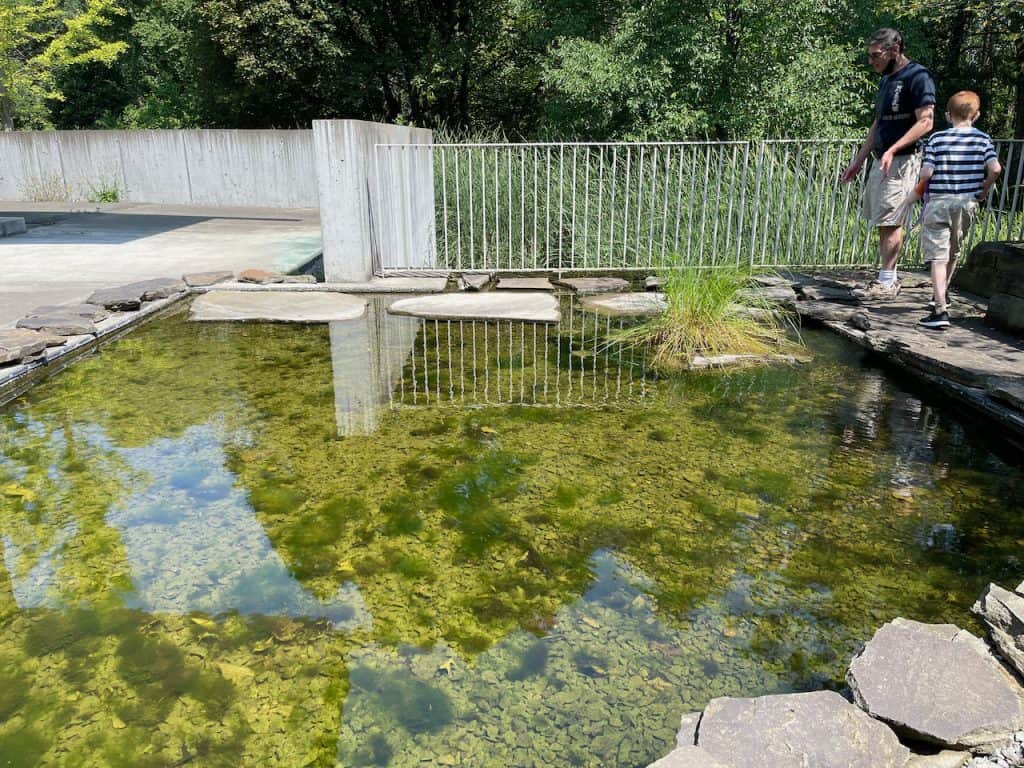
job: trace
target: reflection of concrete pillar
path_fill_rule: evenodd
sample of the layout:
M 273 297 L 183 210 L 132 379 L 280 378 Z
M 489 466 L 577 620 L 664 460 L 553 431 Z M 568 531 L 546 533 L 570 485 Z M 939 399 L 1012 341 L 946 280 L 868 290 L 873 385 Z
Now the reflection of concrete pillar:
M 379 298 L 372 300 L 363 318 L 352 321 L 329 323 L 337 427 L 340 435 L 370 434 L 377 428 L 379 409 L 390 401 L 392 389 L 401 377 L 405 361 L 412 350 L 420 323 L 419 319 L 388 314 L 385 309 L 392 299 Z
M 433 267 L 436 259 L 436 237 L 434 227 L 434 186 L 430 148 L 380 148 L 376 145 L 432 144 L 432 132 L 428 130 L 353 120 L 314 120 L 313 127 L 326 281 L 365 281 L 381 266 Z M 397 161 L 393 154 L 397 152 L 402 156 Z

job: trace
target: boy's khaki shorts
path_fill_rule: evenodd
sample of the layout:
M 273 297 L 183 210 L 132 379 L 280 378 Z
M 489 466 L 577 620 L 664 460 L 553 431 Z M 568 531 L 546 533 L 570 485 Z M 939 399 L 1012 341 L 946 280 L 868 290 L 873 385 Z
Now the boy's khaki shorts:
M 929 199 L 922 214 L 921 229 L 921 244 L 923 257 L 926 262 L 945 262 L 958 257 L 968 232 L 972 225 L 978 209 L 978 202 L 971 193 L 963 195 L 937 195 Z
M 873 227 L 905 225 L 906 221 L 898 216 L 898 208 L 916 184 L 921 164 L 921 153 L 895 156 L 886 176 L 882 177 L 879 161 L 875 160 L 869 173 L 864 193 L 861 214 Z

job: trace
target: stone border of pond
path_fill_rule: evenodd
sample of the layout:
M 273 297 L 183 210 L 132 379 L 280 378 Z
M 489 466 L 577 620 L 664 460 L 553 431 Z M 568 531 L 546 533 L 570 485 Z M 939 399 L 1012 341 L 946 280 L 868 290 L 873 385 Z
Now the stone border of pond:
M 1024 764 L 1024 582 L 1012 592 L 991 583 L 971 609 L 987 627 L 996 647 L 953 624 L 933 625 L 897 618 L 881 627 L 851 659 L 846 677 L 848 688 L 843 694 L 831 691 L 768 695 L 752 698 L 713 698 L 702 711 L 682 714 L 674 750 L 647 768 L 798 768 L 805 765 L 838 768 L 1008 768 Z

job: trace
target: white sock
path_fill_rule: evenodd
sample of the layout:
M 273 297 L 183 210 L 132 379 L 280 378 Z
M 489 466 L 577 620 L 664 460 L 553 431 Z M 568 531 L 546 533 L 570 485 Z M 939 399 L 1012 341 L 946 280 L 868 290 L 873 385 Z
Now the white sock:
M 886 286 L 891 286 L 897 279 L 897 270 L 880 270 L 878 274 L 878 282 L 879 282 Z

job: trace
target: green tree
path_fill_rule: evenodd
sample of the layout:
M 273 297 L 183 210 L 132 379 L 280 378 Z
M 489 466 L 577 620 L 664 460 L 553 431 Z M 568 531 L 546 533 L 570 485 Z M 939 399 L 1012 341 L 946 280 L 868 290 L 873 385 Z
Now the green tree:
M 61 100 L 65 95 L 55 86 L 58 73 L 68 68 L 98 62 L 109 65 L 126 49 L 124 41 L 108 41 L 102 34 L 114 16 L 123 12 L 114 0 L 84 0 L 80 7 L 69 9 L 55 0 L 0 0 L 0 121 L 6 131 L 18 127 L 47 127 L 50 123 L 46 100 Z

